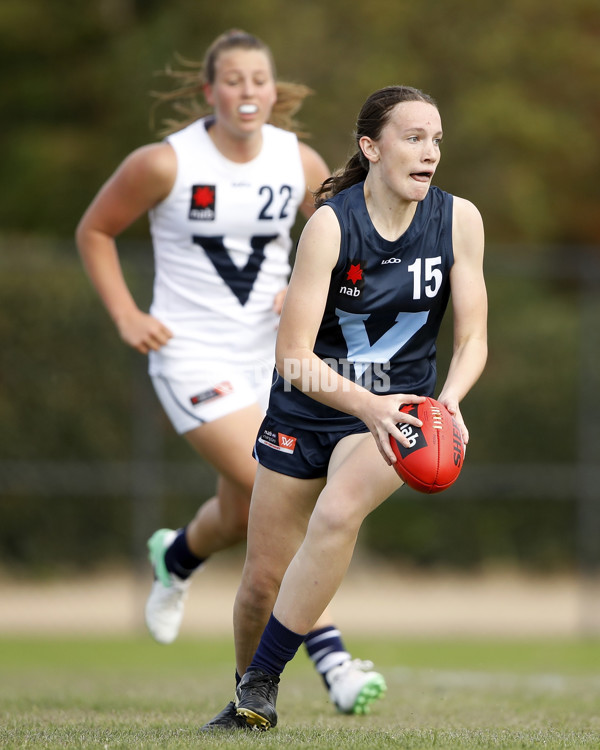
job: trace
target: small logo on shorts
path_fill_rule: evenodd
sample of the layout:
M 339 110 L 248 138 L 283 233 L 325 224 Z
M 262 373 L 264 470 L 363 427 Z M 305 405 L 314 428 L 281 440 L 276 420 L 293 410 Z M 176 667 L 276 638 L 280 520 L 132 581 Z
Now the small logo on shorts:
M 190 397 L 190 401 L 193 406 L 197 406 L 208 401 L 233 393 L 233 387 L 229 381 L 223 381 L 212 388 Z
M 289 436 L 282 433 L 278 433 L 278 437 L 279 447 L 283 452 L 293 453 L 295 448 L 296 442 L 296 437 Z
M 297 438 L 279 432 L 275 433 L 270 430 L 264 430 L 261 436 L 258 438 L 258 442 L 266 446 L 284 453 L 292 454 L 295 449 Z
M 216 185 L 193 185 L 189 212 L 188 217 L 192 220 L 197 220 L 212 221 L 215 219 Z

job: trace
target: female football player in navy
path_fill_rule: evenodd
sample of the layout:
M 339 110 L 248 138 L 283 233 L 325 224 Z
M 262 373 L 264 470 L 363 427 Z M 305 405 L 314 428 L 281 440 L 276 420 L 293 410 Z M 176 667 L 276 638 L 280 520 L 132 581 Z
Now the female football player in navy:
M 98 193 L 81 220 L 75 235 L 85 268 L 125 343 L 149 357 L 149 372 L 159 399 L 175 430 L 218 471 L 217 494 L 202 505 L 194 519 L 181 530 L 160 529 L 148 542 L 155 579 L 146 607 L 146 621 L 152 636 L 161 643 L 171 643 L 179 632 L 190 576 L 209 556 L 246 539 L 249 502 L 256 470 L 252 447 L 266 407 L 273 372 L 276 329 L 289 274 L 290 233 L 298 211 L 308 218 L 314 211 L 314 191 L 330 173 L 322 158 L 295 135 L 293 117 L 309 90 L 301 85 L 276 82 L 272 55 L 261 39 L 235 29 L 214 40 L 202 65 L 174 72 L 178 89 L 163 95 L 189 117 L 161 142 L 139 148 L 129 155 Z M 344 712 L 358 712 L 384 691 L 385 683 L 369 662 L 352 659 L 330 619 L 323 616 L 305 643 L 337 707 Z M 116 237 L 145 212 L 149 215 L 155 262 L 154 294 L 149 314 L 138 307 L 123 277 L 116 244 Z M 238 720 L 231 705 L 215 724 L 226 727 Z M 198 95 L 204 96 L 208 113 L 202 117 Z
M 372 94 L 361 109 L 356 128 L 357 151 L 343 170 L 323 184 L 317 210 L 303 229 L 279 328 L 276 351 L 277 379 L 273 382 L 267 414 L 254 445 L 259 464 L 250 511 L 247 556 L 234 610 L 237 668 L 243 676 L 236 692 L 237 714 L 249 726 L 267 729 L 277 723 L 276 698 L 281 673 L 341 583 L 351 559 L 362 520 L 400 486 L 389 436 L 406 446 L 409 442 L 397 426 L 400 422 L 420 426 L 419 419 L 398 409 L 433 395 L 436 382 L 436 336 L 451 292 L 454 327 L 454 347 L 449 369 L 438 398 L 456 418 L 466 444 L 469 437 L 459 405 L 483 371 L 487 355 L 487 301 L 483 270 L 484 230 L 477 207 L 432 185 L 440 157 L 442 126 L 438 108 L 429 96 L 412 87 L 390 86 Z M 261 628 L 274 590 L 278 595 L 265 629 Z M 270 535 L 272 527 L 286 529 L 286 535 Z

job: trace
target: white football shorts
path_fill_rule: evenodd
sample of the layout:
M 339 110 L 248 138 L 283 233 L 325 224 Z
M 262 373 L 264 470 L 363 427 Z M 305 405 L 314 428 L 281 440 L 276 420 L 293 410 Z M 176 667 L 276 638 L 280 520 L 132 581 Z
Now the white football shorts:
M 213 369 L 202 371 L 176 378 L 159 375 L 151 376 L 152 383 L 164 410 L 178 434 L 183 434 L 205 423 L 213 421 L 254 404 L 258 403 L 264 415 L 267 408 L 274 366 L 261 363 L 254 365 L 225 365 L 219 368 L 218 372 Z

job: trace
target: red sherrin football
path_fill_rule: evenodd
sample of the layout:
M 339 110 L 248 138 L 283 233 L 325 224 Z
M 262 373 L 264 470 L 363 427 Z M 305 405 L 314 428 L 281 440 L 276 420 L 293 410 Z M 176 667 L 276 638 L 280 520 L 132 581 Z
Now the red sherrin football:
M 391 446 L 397 459 L 394 468 L 405 483 L 417 491 L 430 494 L 440 492 L 451 486 L 459 476 L 464 460 L 464 445 L 460 430 L 454 418 L 443 405 L 429 396 L 424 402 L 417 404 L 407 404 L 400 409 L 419 418 L 424 425 L 420 428 L 404 423 L 398 423 L 399 430 L 410 440 L 411 446 L 407 449 L 390 436 Z

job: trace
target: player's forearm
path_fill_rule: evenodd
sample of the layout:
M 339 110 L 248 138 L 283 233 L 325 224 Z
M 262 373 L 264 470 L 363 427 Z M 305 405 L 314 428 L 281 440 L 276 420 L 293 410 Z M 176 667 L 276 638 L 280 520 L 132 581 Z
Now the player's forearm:
M 451 398 L 459 403 L 473 387 L 483 372 L 487 358 L 487 342 L 485 338 L 474 338 L 469 339 L 457 347 L 451 360 L 445 382 L 439 397 L 440 399 Z
M 338 410 L 358 417 L 366 407 L 367 402 L 372 398 L 372 394 L 361 386 L 339 374 L 308 349 L 291 349 L 278 357 L 277 364 L 278 371 L 285 380 L 318 402 Z
M 77 233 L 77 245 L 85 269 L 93 285 L 101 299 L 115 325 L 119 327 L 123 320 L 138 310 L 136 303 L 131 294 L 124 278 L 115 243 L 113 239 L 92 231 L 83 231 Z

